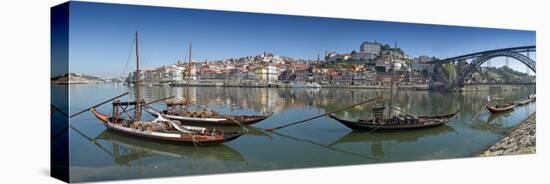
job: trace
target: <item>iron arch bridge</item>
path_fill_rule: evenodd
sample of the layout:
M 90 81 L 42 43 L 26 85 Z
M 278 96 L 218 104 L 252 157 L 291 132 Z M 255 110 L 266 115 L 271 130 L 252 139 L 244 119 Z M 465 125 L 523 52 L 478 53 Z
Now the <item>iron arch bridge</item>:
M 493 58 L 498 57 L 509 57 L 521 62 L 527 66 L 531 70 L 536 73 L 536 62 L 529 57 L 521 53 L 527 53 L 536 51 L 536 46 L 531 46 L 516 47 L 499 49 L 480 52 L 439 60 L 430 62 L 432 64 L 440 64 L 454 62 L 458 61 L 471 59 L 472 61 L 465 67 L 461 71 L 457 71 L 458 73 L 456 79 L 445 87 L 453 90 L 464 86 L 465 82 L 471 78 L 471 74 L 475 72 L 481 65 Z

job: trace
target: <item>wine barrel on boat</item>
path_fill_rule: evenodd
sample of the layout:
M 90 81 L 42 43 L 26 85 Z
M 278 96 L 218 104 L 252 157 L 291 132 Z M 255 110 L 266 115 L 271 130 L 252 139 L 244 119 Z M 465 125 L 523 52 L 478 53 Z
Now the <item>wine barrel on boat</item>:
M 140 123 L 139 121 L 135 121 L 135 122 L 130 123 L 129 127 L 134 129 L 138 129 L 137 128 Z
M 170 123 L 165 122 L 162 122 L 158 124 L 163 127 L 165 130 L 169 130 L 174 129 L 173 125 Z
M 136 125 L 136 129 L 141 131 L 145 130 L 145 127 L 144 122 L 138 121 L 137 121 L 133 123 L 137 124 Z
M 243 124 L 250 125 L 261 121 L 271 116 L 271 114 L 259 115 L 221 115 L 214 111 L 207 109 L 203 109 L 196 111 L 170 111 L 166 110 L 160 111 L 150 108 L 144 108 L 145 111 L 152 115 L 156 117 L 160 114 L 165 118 L 177 121 L 182 124 L 188 125 L 205 126 L 215 125 L 216 126 L 241 126 L 238 124 Z
M 165 130 L 164 126 L 159 123 L 149 123 L 145 126 L 145 130 L 153 132 L 160 132 Z

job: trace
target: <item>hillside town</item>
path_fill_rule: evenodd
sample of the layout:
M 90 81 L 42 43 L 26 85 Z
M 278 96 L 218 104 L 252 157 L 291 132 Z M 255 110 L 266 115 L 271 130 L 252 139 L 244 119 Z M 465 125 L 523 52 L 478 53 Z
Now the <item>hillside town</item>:
M 426 86 L 430 84 L 443 83 L 447 82 L 456 76 L 456 70 L 468 63 L 429 64 L 439 58 L 424 55 L 413 58 L 400 48 L 375 41 L 365 41 L 359 45 L 359 51 L 353 50 L 348 53 L 339 53 L 332 51 L 325 51 L 323 59 L 319 54 L 316 60 L 295 59 L 266 52 L 253 56 L 210 61 L 206 60 L 202 61 L 192 60 L 191 65 L 186 61 L 177 61 L 173 64 L 165 65 L 155 68 L 146 68 L 141 70 L 141 79 L 144 83 L 164 85 L 173 85 L 184 84 L 190 77 L 192 84 L 209 83 L 223 85 L 235 85 L 239 86 L 248 85 L 281 85 L 300 82 L 320 84 L 322 86 L 339 86 L 343 85 L 354 86 L 387 86 L 392 82 L 398 85 L 407 85 Z M 481 69 L 468 82 L 472 83 L 497 82 L 502 79 L 529 82 L 534 81 L 534 77 L 504 67 L 498 68 L 485 67 L 485 70 Z M 134 79 L 134 73 L 130 73 L 126 79 L 126 83 L 132 83 Z

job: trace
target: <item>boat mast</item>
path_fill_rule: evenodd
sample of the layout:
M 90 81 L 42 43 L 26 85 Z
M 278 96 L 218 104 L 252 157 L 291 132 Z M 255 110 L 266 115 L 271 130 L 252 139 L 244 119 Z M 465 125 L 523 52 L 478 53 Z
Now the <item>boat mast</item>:
M 395 69 L 395 60 L 394 56 L 396 51 L 397 51 L 397 42 L 395 42 L 394 47 L 394 53 L 392 54 L 390 54 L 391 63 L 391 67 L 392 73 L 391 71 L 390 88 L 390 100 L 388 112 L 388 118 L 392 119 L 391 118 L 392 112 L 393 105 L 392 107 L 393 95 L 393 84 Z M 390 53 L 392 53 L 391 51 Z
M 135 98 L 135 103 L 136 101 L 135 107 L 134 121 L 139 121 L 141 118 L 141 96 L 139 86 L 140 80 L 139 82 L 140 77 L 139 58 L 139 46 L 138 33 L 136 30 L 135 34 L 136 46 L 136 63 L 135 82 L 135 91 L 136 89 Z
M 269 64 L 267 64 L 265 68 L 266 78 L 266 86 L 269 85 Z
M 191 60 L 192 56 L 192 44 L 190 41 L 189 46 L 189 56 L 188 60 L 187 77 L 187 82 L 186 89 L 187 93 L 186 104 L 189 104 L 190 96 L 190 89 L 189 91 L 191 76 L 191 68 L 192 64 L 191 62 L 192 58 Z

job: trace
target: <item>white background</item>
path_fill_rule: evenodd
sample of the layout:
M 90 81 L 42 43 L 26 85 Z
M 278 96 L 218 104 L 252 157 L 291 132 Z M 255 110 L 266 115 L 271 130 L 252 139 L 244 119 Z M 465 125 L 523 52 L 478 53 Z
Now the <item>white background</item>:
M 538 101 L 537 106 L 537 154 L 533 155 L 462 159 L 381 164 L 314 169 L 284 170 L 280 171 L 153 179 L 130 180 L 123 183 L 218 183 L 222 182 L 237 183 L 311 183 L 315 182 L 330 183 L 500 183 L 548 183 L 549 170 L 548 120 L 550 116 L 544 106 L 548 101 L 544 92 L 550 78 L 542 72 L 549 70 L 547 48 L 549 41 L 550 6 L 542 0 L 503 0 L 497 1 L 463 0 L 450 2 L 438 0 L 368 1 L 334 0 L 329 1 L 271 0 L 234 0 L 230 1 L 198 0 L 183 1 L 167 0 L 160 2 L 153 0 L 109 0 L 108 2 L 225 10 L 332 17 L 457 25 L 537 30 L 537 61 L 538 65 L 537 84 Z M 49 177 L 49 72 L 50 53 L 49 36 L 49 8 L 63 2 L 58 0 L 26 1 L 18 1 L 10 2 L 5 0 L 0 7 L 0 118 L 0 183 L 62 183 L 57 180 Z

